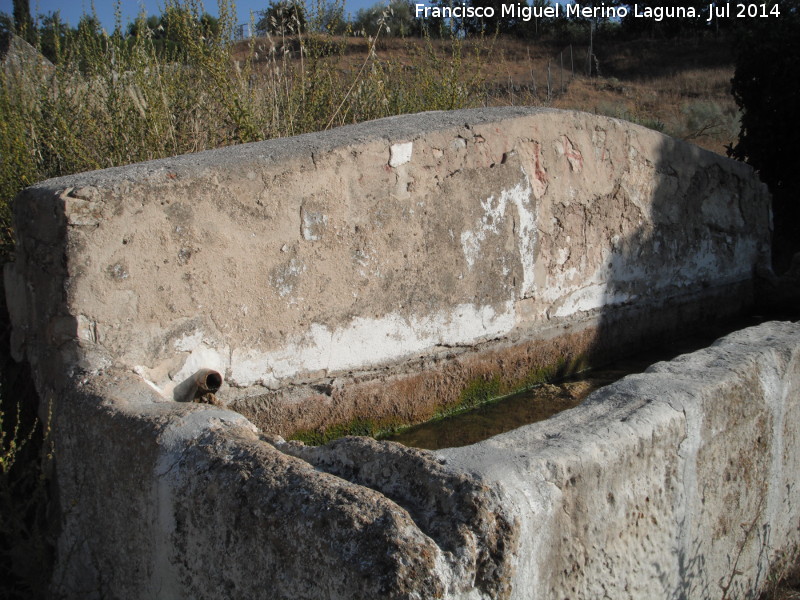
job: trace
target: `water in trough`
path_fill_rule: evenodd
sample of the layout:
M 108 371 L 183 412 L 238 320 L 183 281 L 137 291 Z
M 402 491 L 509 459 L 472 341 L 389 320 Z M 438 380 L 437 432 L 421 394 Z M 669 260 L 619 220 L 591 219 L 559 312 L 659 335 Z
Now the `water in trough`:
M 686 337 L 653 350 L 615 362 L 598 369 L 593 369 L 561 381 L 538 385 L 534 388 L 481 405 L 469 411 L 452 416 L 420 424 L 383 438 L 387 440 L 396 441 L 408 446 L 433 450 L 444 448 L 466 446 L 527 424 L 544 420 L 560 412 L 577 406 L 592 392 L 600 387 L 608 385 L 629 374 L 642 372 L 653 363 L 665 360 L 708 346 L 716 339 L 728 333 L 772 319 L 796 320 L 798 315 L 786 316 L 780 315 L 767 319 L 762 316 L 748 317 Z

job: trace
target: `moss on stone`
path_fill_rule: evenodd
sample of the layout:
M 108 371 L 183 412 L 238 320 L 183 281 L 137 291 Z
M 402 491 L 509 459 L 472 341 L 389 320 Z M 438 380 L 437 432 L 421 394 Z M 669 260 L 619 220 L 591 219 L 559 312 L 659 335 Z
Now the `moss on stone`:
M 502 373 L 488 373 L 474 378 L 467 383 L 456 402 L 442 406 L 428 419 L 421 422 L 435 421 L 468 411 L 485 404 L 498 401 L 508 396 L 522 392 L 544 383 L 550 383 L 580 372 L 588 368 L 588 361 L 585 355 L 581 354 L 574 357 L 563 357 L 549 365 L 531 369 L 524 377 L 509 381 L 503 378 Z M 336 439 L 347 436 L 366 436 L 378 439 L 389 436 L 419 424 L 420 422 L 401 422 L 395 419 L 371 419 L 364 417 L 358 417 L 349 421 L 322 428 L 300 430 L 291 435 L 289 439 L 301 441 L 309 445 L 324 445 Z
M 341 437 L 352 436 L 364 436 L 376 438 L 394 433 L 404 426 L 400 423 L 385 421 L 377 421 L 362 417 L 358 417 L 347 422 L 317 429 L 300 430 L 291 435 L 288 439 L 300 441 L 308 445 L 323 445 Z

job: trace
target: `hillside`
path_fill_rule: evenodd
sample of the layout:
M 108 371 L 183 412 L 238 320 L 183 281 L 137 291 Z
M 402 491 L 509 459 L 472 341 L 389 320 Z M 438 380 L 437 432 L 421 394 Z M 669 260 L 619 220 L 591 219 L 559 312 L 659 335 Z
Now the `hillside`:
M 593 112 L 632 121 L 723 154 L 726 146 L 735 140 L 739 129 L 737 108 L 730 93 L 730 81 L 733 75 L 733 55 L 730 43 L 726 39 L 603 41 L 596 42 L 592 77 L 587 77 L 587 46 L 532 42 L 511 38 L 490 38 L 455 42 L 414 38 L 382 38 L 375 44 L 373 61 L 369 61 L 370 42 L 367 38 L 350 37 L 325 40 L 324 61 L 345 78 L 352 78 L 366 61 L 370 67 L 373 62 L 384 69 L 412 74 L 427 67 L 472 88 L 474 102 L 486 105 L 540 105 Z M 306 49 L 306 61 L 314 51 L 314 39 L 274 38 L 254 40 L 253 49 L 256 67 L 265 70 L 286 60 L 299 67 L 301 43 Z M 240 42 L 234 52 L 235 59 L 245 60 L 249 52 L 248 42 Z

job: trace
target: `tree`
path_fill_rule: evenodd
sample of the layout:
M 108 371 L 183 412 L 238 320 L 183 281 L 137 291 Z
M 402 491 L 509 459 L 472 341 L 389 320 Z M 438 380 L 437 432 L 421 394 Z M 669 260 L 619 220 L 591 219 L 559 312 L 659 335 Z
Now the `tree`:
M 482 12 L 478 14 L 486 14 L 489 10 L 493 11 L 492 16 L 468 17 L 463 20 L 462 26 L 464 31 L 469 34 L 479 34 L 484 33 L 488 34 L 505 33 L 508 29 L 507 23 L 501 16 L 504 2 L 501 0 L 470 0 L 469 5 L 473 8 Z
M 96 16 L 84 14 L 80 19 L 78 23 L 77 30 L 84 33 L 84 34 L 97 37 L 102 35 L 103 29 L 99 20 Z
M 190 11 L 179 7 L 169 6 L 161 16 L 152 15 L 146 18 L 140 16 L 133 22 L 128 25 L 127 35 L 134 37 L 146 36 L 152 39 L 156 48 L 160 51 L 176 52 L 184 49 L 187 34 L 208 40 L 219 40 L 221 33 L 219 19 L 207 13 L 198 16 Z
M 381 22 L 385 23 L 383 33 L 399 37 L 404 37 L 412 35 L 420 35 L 422 28 L 421 19 L 415 18 L 412 4 L 406 0 L 391 0 L 388 6 L 380 2 L 368 8 L 358 9 L 354 23 L 354 29 L 371 36 L 376 34 Z
M 66 45 L 67 38 L 70 34 L 69 27 L 61 20 L 59 11 L 55 11 L 45 15 L 39 15 L 39 28 L 38 33 L 40 46 L 42 54 L 49 60 L 54 63 L 60 62 L 62 58 L 62 53 Z
M 137 37 L 146 36 L 150 36 L 155 39 L 159 39 L 164 37 L 164 30 L 162 26 L 162 20 L 156 15 L 151 15 L 148 17 L 140 16 L 128 25 L 127 35 Z
M 796 149 L 800 135 L 800 60 L 800 0 L 782 0 L 779 4 L 772 2 L 768 6 L 779 6 L 780 17 L 746 19 L 742 29 L 736 33 L 738 53 L 732 87 L 734 98 L 742 111 L 741 126 L 738 143 L 729 149 L 730 155 L 751 165 L 758 170 L 761 178 L 768 186 L 773 196 L 774 232 L 773 251 L 779 263 L 788 259 L 792 253 L 800 251 L 800 152 Z
M 267 10 L 259 13 L 261 16 L 259 20 L 256 24 L 256 33 L 259 35 L 264 35 L 268 33 L 295 33 L 305 29 L 306 23 L 306 13 L 304 5 L 297 0 L 272 0 Z
M 33 42 L 35 38 L 35 33 L 30 11 L 29 0 L 13 0 L 13 16 L 16 32 L 19 35 L 29 42 Z
M 635 36 L 647 35 L 651 37 L 673 38 L 677 37 L 694 36 L 712 29 L 707 20 L 709 2 L 705 0 L 682 0 L 669 3 L 665 3 L 660 0 L 639 0 L 636 4 L 642 13 L 649 9 L 658 10 L 666 8 L 671 9 L 693 9 L 696 17 L 682 16 L 664 17 L 660 20 L 649 18 L 638 18 L 634 16 L 633 5 L 629 5 L 631 9 L 628 15 L 623 21 L 623 29 L 628 35 Z M 621 2 L 617 4 L 626 4 Z
M 5 12 L 0 12 L 0 39 L 4 39 L 4 37 L 10 35 L 15 31 L 13 17 Z
M 356 14 L 353 25 L 356 33 L 363 35 L 374 36 L 378 31 L 383 13 L 386 7 L 383 4 L 379 3 L 369 7 L 359 9 Z
M 313 18 L 310 19 L 312 28 L 315 32 L 322 33 L 327 33 L 340 35 L 346 33 L 348 27 L 348 23 L 344 13 L 344 3 L 338 0 L 320 0 L 317 4 L 316 11 L 313 11 Z
M 510 32 L 519 37 L 530 38 L 538 38 L 543 32 L 551 27 L 553 20 L 552 18 L 536 16 L 537 13 L 553 5 L 550 0 L 533 0 L 530 4 L 531 8 L 536 11 L 530 20 L 526 21 L 519 19 L 514 20 L 510 25 Z

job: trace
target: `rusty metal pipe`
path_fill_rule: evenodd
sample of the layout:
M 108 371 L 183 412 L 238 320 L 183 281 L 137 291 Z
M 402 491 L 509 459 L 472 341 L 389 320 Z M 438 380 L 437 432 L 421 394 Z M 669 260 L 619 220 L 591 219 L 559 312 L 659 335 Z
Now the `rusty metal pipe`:
M 214 395 L 220 388 L 223 382 L 223 378 L 221 374 L 214 369 L 200 369 L 191 376 L 176 386 L 173 393 L 174 400 L 181 402 L 195 402 L 213 404 L 219 403 Z
M 211 369 L 202 369 L 195 373 L 194 378 L 196 386 L 195 398 L 201 395 L 211 393 L 215 393 L 220 389 L 223 380 L 220 373 Z

